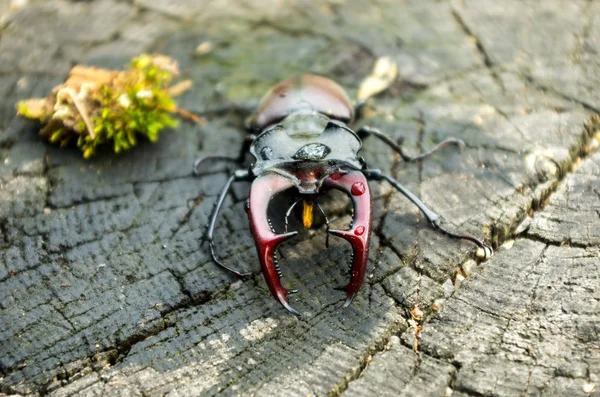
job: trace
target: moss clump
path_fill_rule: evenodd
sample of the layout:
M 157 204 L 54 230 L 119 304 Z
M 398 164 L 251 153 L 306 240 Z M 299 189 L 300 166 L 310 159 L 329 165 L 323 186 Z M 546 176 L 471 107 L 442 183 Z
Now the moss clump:
M 179 112 L 172 96 L 186 90 L 191 85 L 188 81 L 169 87 L 173 78 L 178 75 L 177 62 L 163 55 L 141 55 L 131 61 L 129 70 L 115 71 L 83 66 L 77 66 L 72 69 L 66 82 L 54 88 L 48 97 L 43 99 L 31 99 L 17 103 L 18 113 L 25 117 L 38 120 L 46 125 L 40 131 L 41 136 L 51 142 L 64 147 L 74 142 L 82 151 L 85 158 L 91 157 L 99 146 L 111 145 L 115 153 L 132 148 L 141 136 L 155 143 L 162 128 L 176 126 L 176 121 L 170 116 L 174 112 Z

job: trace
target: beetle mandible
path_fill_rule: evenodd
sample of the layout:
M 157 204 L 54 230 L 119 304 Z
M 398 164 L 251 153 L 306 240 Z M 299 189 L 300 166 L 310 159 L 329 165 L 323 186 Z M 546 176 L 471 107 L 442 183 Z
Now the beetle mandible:
M 371 169 L 358 154 L 364 138 L 372 135 L 380 139 L 398 153 L 404 161 L 422 160 L 447 144 L 463 144 L 457 138 L 448 138 L 430 150 L 414 157 L 407 155 L 399 144 L 377 129 L 364 127 L 355 132 L 348 127 L 359 109 L 352 106 L 344 90 L 332 80 L 314 75 L 307 74 L 289 78 L 274 86 L 263 98 L 257 111 L 247 124 L 251 133 L 242 148 L 239 158 L 212 156 L 195 161 L 194 171 L 197 175 L 200 164 L 207 160 L 231 160 L 241 162 L 247 150 L 255 159 L 249 169 L 239 169 L 230 176 L 222 189 L 212 212 L 204 237 L 209 244 L 212 258 L 216 264 L 242 278 L 248 276 L 223 264 L 217 257 L 213 240 L 213 234 L 218 215 L 233 182 L 240 181 L 252 182 L 246 208 L 262 271 L 271 294 L 292 314 L 301 315 L 288 304 L 287 296 L 291 292 L 282 286 L 279 268 L 274 255 L 279 244 L 295 236 L 297 232 L 276 233 L 268 218 L 267 212 L 270 200 L 279 193 L 291 189 L 297 194 L 303 205 L 303 224 L 308 229 L 312 223 L 312 213 L 317 195 L 332 189 L 343 191 L 350 197 L 354 208 L 353 220 L 348 230 L 327 230 L 330 234 L 343 238 L 351 244 L 353 252 L 350 281 L 343 289 L 347 292 L 344 307 L 349 306 L 363 283 L 369 251 L 373 208 L 368 181 L 386 181 L 418 207 L 432 227 L 453 238 L 469 240 L 482 248 L 486 254 L 492 249 L 481 240 L 471 236 L 450 232 L 441 226 L 439 216 L 396 180 L 377 169 Z

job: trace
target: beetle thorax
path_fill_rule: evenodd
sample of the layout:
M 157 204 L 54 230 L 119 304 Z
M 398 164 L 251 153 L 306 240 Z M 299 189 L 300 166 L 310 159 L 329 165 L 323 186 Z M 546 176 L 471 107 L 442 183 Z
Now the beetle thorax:
M 283 127 L 288 135 L 297 139 L 310 139 L 323 133 L 329 121 L 329 119 L 323 115 L 315 111 L 306 109 L 297 111 L 291 114 L 282 121 L 280 125 Z
M 259 135 L 251 146 L 250 152 L 257 158 L 252 170 L 255 176 L 268 172 L 274 172 L 285 176 L 293 180 L 300 193 L 311 194 L 317 193 L 324 179 L 341 167 L 348 168 L 360 169 L 361 163 L 356 154 L 362 145 L 359 138 L 340 121 L 330 119 L 322 114 L 309 110 L 301 110 L 291 114 L 279 123 L 268 128 Z

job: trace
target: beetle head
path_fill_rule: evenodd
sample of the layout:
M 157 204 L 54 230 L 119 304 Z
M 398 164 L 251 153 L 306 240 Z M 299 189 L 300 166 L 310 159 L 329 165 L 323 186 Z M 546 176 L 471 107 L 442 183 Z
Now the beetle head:
M 300 315 L 288 304 L 287 297 L 289 291 L 282 286 L 279 269 L 274 257 L 275 250 L 280 243 L 295 236 L 297 232 L 277 234 L 272 227 L 267 214 L 268 207 L 272 198 L 279 193 L 297 186 L 294 179 L 275 172 L 270 172 L 257 177 L 252 184 L 248 202 L 248 213 L 251 232 L 254 238 L 262 270 L 268 287 L 273 296 L 288 310 L 295 315 Z M 372 201 L 366 178 L 360 171 L 351 171 L 347 172 L 339 170 L 321 177 L 321 185 L 327 189 L 335 189 L 343 191 L 351 197 L 354 208 L 354 218 L 349 230 L 329 230 L 329 233 L 347 240 L 351 244 L 353 252 L 350 281 L 343 289 L 348 293 L 344 307 L 351 303 L 363 282 L 368 255 L 372 220 Z

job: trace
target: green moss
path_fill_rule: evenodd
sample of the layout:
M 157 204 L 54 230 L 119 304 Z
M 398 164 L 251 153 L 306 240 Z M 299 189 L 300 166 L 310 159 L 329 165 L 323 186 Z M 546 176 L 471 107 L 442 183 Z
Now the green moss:
M 140 138 L 153 142 L 158 140 L 159 132 L 166 127 L 173 127 L 177 124 L 170 114 L 178 109 L 168 90 L 170 82 L 177 73 L 177 64 L 169 58 L 158 55 L 141 55 L 131 61 L 129 71 L 110 71 L 93 68 L 81 67 L 73 70 L 67 82 L 55 88 L 46 100 L 30 100 L 17 103 L 17 109 L 20 115 L 48 123 L 39 133 L 50 142 L 64 146 L 73 141 L 80 148 L 85 158 L 89 158 L 102 146 L 110 146 L 116 154 L 130 149 L 136 145 Z M 33 109 L 34 104 L 39 105 L 37 109 Z
M 18 113 L 28 118 L 35 118 L 31 113 L 27 105 L 24 101 L 22 101 L 17 104 L 17 109 Z

